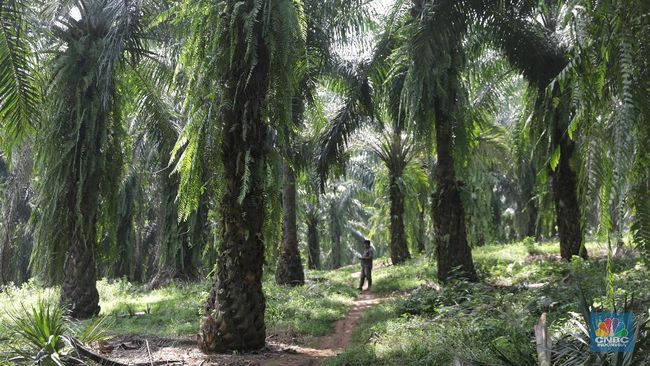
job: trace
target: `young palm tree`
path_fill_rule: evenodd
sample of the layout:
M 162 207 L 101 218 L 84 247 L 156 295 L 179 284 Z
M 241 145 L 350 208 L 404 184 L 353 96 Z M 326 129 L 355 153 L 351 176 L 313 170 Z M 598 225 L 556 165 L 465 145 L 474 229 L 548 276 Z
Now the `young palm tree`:
M 69 14 L 71 8 L 64 9 L 50 31 L 58 42 L 54 52 L 51 81 L 47 98 L 48 112 L 38 134 L 36 164 L 40 176 L 39 219 L 36 229 L 36 249 L 32 258 L 33 265 L 55 279 L 62 278 L 61 302 L 70 307 L 71 317 L 86 318 L 99 313 L 99 297 L 96 286 L 97 224 L 103 202 L 113 203 L 121 171 L 121 143 L 123 136 L 119 95 L 117 91 L 118 75 L 128 56 L 136 57 L 144 52 L 140 42 L 142 35 L 138 20 L 140 10 L 137 3 L 107 0 L 81 0 L 75 2 L 73 7 L 79 14 L 78 20 Z
M 344 238 L 347 233 L 353 234 L 360 244 L 366 237 L 355 229 L 354 220 L 362 218 L 366 215 L 363 205 L 359 202 L 358 197 L 364 194 L 370 193 L 375 179 L 371 177 L 364 177 L 363 179 L 354 173 L 355 167 L 350 167 L 348 172 L 350 175 L 350 179 L 332 182 L 332 189 L 324 195 L 324 203 L 326 207 L 327 215 L 328 227 L 330 238 L 330 260 L 331 268 L 336 269 L 341 267 L 342 265 L 349 264 L 349 259 L 353 257 L 348 254 L 348 250 L 359 250 L 359 246 L 351 245 L 343 241 Z
M 393 264 L 400 264 L 410 258 L 404 222 L 406 198 L 406 189 L 403 177 L 404 172 L 413 157 L 414 147 L 413 142 L 409 138 L 402 135 L 402 129 L 398 122 L 393 122 L 393 129 L 390 134 L 383 135 L 379 144 L 373 148 L 388 170 L 389 174 L 390 222 L 390 250 L 391 260 Z

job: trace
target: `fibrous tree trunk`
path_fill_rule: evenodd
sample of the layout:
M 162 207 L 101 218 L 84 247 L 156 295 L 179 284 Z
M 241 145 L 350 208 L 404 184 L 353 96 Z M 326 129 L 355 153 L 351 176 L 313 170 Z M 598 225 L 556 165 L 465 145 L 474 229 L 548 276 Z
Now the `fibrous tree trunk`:
M 537 224 L 538 217 L 538 213 L 539 209 L 536 200 L 531 196 L 526 205 L 526 212 L 528 216 L 526 228 L 526 236 L 535 238 L 539 241 L 540 235 L 540 231 Z
M 418 213 L 418 218 L 417 241 L 417 249 L 418 253 L 424 253 L 426 249 L 425 240 L 426 242 L 426 227 L 425 218 L 426 208 L 424 204 Z
M 283 168 L 283 185 L 282 208 L 283 223 L 282 236 L 282 251 L 278 263 L 276 274 L 276 282 L 281 285 L 304 285 L 304 272 L 298 245 L 297 217 L 296 194 L 297 196 L 296 183 L 296 178 L 294 170 L 289 164 L 285 162 Z
M 307 230 L 308 252 L 309 256 L 308 261 L 308 269 L 321 269 L 320 256 L 320 244 L 318 228 L 319 219 L 316 205 L 309 205 L 307 208 Z
M 61 290 L 61 303 L 69 308 L 71 317 L 78 319 L 85 319 L 96 315 L 100 312 L 98 291 L 96 285 L 96 265 L 95 252 L 97 244 L 97 208 L 99 200 L 100 171 L 96 170 L 88 175 L 84 185 L 80 188 L 83 195 L 81 199 L 81 213 L 87 215 L 85 219 L 88 226 L 84 228 L 76 222 L 69 222 L 65 232 L 72 234 L 64 262 Z M 67 190 L 68 197 L 66 204 L 73 206 L 78 202 L 71 197 L 78 193 L 78 184 L 76 180 L 77 174 L 72 174 Z M 101 153 L 99 149 L 87 153 L 99 156 Z M 76 212 L 77 207 L 69 207 L 67 212 Z
M 330 255 L 331 257 L 331 264 L 333 269 L 341 268 L 341 238 L 342 232 L 337 210 L 336 209 L 336 204 L 332 203 L 329 210 L 330 220 L 331 251 Z
M 171 176 L 171 167 L 162 170 L 159 178 L 161 182 L 160 197 L 160 206 L 157 211 L 158 216 L 157 235 L 157 242 L 155 250 L 155 257 L 156 273 L 148 285 L 148 289 L 155 289 L 165 285 L 176 279 L 189 280 L 197 280 L 199 272 L 196 261 L 196 251 L 200 251 L 200 246 L 193 242 L 193 232 L 190 228 L 189 219 L 179 221 L 178 203 L 176 197 L 178 193 L 179 181 L 177 176 Z M 197 211 L 191 214 L 196 215 Z
M 63 281 L 61 287 L 61 302 L 69 307 L 70 311 L 70 316 L 77 319 L 84 319 L 89 318 L 98 314 L 100 310 L 99 303 L 99 294 L 96 285 L 96 277 L 94 241 L 89 242 L 77 236 L 71 238 L 70 247 L 65 259 L 64 266 Z
M 404 223 L 404 202 L 405 198 L 398 181 L 402 176 L 391 176 L 390 193 L 390 199 L 391 203 L 390 212 L 390 231 L 391 239 L 390 244 L 391 260 L 393 264 L 400 264 L 410 258 L 410 254 L 407 245 Z
M 576 174 L 570 164 L 570 160 L 574 154 L 575 144 L 561 129 L 556 128 L 556 141 L 559 141 L 560 151 L 560 155 L 558 164 L 556 168 L 552 173 L 552 185 L 555 204 L 556 221 L 560 240 L 560 254 L 563 259 L 570 260 L 575 254 L 585 258 L 587 257 L 587 252 L 583 245 L 583 236 L 581 226 L 581 216 L 578 203 L 576 180 Z
M 560 240 L 560 254 L 563 259 L 570 260 L 574 256 L 580 256 L 587 259 L 587 251 L 583 244 L 582 220 L 578 198 L 576 173 L 572 165 L 575 153 L 576 143 L 571 139 L 567 130 L 569 126 L 570 118 L 571 90 L 562 91 L 557 84 L 553 88 L 553 98 L 556 102 L 545 101 L 548 111 L 545 116 L 545 124 L 552 126 L 552 145 L 559 149 L 559 158 L 555 169 L 551 169 L 553 200 L 554 198 L 557 229 Z M 544 98 L 544 91 L 540 91 L 540 98 Z
M 262 233 L 264 221 L 265 203 L 263 190 L 265 179 L 265 147 L 267 128 L 264 118 L 265 101 L 269 82 L 270 55 L 262 27 L 265 11 L 258 11 L 250 33 L 245 29 L 246 25 L 239 21 L 239 14 L 253 13 L 255 4 L 251 2 L 227 1 L 222 26 L 223 47 L 228 47 L 233 54 L 223 57 L 228 69 L 222 71 L 220 83 L 225 104 L 220 112 L 223 123 L 221 154 L 223 166 L 223 194 L 221 202 L 222 240 L 219 250 L 216 278 L 207 302 L 205 316 L 198 337 L 198 347 L 205 352 L 222 352 L 230 350 L 255 350 L 264 347 L 266 330 L 264 318 L 265 310 L 265 299 L 262 287 L 262 279 L 264 259 L 264 242 Z M 255 62 L 251 63 L 247 52 L 255 52 Z M 249 42 L 254 42 L 253 51 L 249 50 Z M 229 64 L 228 60 L 239 60 Z
M 440 280 L 445 281 L 453 275 L 458 275 L 471 280 L 477 279 L 472 258 L 471 249 L 468 244 L 467 239 L 464 209 L 460 194 L 461 182 L 456 180 L 454 161 L 453 126 L 453 118 L 451 113 L 443 110 L 440 103 L 436 103 L 435 114 L 436 147 L 437 155 L 436 183 L 437 189 L 433 196 L 432 204 L 437 260 L 437 275 Z M 448 100 L 454 100 L 453 96 Z

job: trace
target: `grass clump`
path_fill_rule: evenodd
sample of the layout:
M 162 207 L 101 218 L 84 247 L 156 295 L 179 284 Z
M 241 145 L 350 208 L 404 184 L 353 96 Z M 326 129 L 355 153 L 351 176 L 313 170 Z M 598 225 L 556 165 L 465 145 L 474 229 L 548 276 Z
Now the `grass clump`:
M 104 279 L 98 282 L 98 288 L 100 295 L 102 313 L 115 318 L 114 324 L 108 331 L 113 335 L 122 335 L 133 334 L 153 336 L 178 336 L 196 333 L 200 326 L 203 305 L 208 296 L 209 286 L 208 282 L 198 283 L 172 283 L 167 286 L 154 290 L 148 291 L 142 286 L 135 285 L 123 279 L 112 281 Z
M 264 288 L 267 300 L 266 315 L 267 326 L 274 330 L 286 330 L 308 335 L 319 336 L 325 335 L 331 332 L 335 321 L 344 317 L 349 306 L 356 296 L 355 290 L 343 283 L 325 279 L 318 282 L 313 282 L 297 287 L 290 287 L 278 286 L 273 281 L 266 282 Z

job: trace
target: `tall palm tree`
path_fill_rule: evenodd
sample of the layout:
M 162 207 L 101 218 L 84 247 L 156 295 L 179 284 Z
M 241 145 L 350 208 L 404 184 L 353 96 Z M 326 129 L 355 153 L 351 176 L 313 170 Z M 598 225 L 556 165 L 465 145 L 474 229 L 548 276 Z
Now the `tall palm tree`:
M 342 46 L 354 39 L 368 21 L 365 16 L 366 8 L 363 1 L 317 0 L 306 0 L 304 4 L 304 19 L 306 23 L 306 34 L 300 62 L 306 66 L 295 71 L 298 75 L 298 87 L 292 99 L 293 120 L 296 128 L 303 128 L 305 107 L 314 107 L 317 98 L 316 87 L 319 78 L 328 77 L 340 78 L 344 76 L 339 71 L 340 61 L 333 48 Z M 285 160 L 283 168 L 283 220 L 282 253 L 278 261 L 276 276 L 277 283 L 295 285 L 304 284 L 304 274 L 299 252 L 296 219 L 296 175 L 311 157 L 300 153 L 297 148 L 300 144 L 299 134 L 286 129 L 285 134 Z
M 492 34 L 495 44 L 502 49 L 509 61 L 522 72 L 527 81 L 537 89 L 536 115 L 538 123 L 537 136 L 547 137 L 548 145 L 547 156 L 551 156 L 549 167 L 549 174 L 552 178 L 553 196 L 555 203 L 556 220 L 560 239 L 561 257 L 568 260 L 574 255 L 587 256 L 583 241 L 582 217 L 579 204 L 576 165 L 576 145 L 568 130 L 573 111 L 571 105 L 571 88 L 563 88 L 559 83 L 550 83 L 570 64 L 566 52 L 553 35 L 557 25 L 555 15 L 561 4 L 539 7 L 544 11 L 538 11 L 536 7 L 522 1 L 518 5 L 515 1 L 512 7 L 480 7 L 481 14 Z M 538 22 L 535 17 L 538 13 L 542 21 Z
M 271 145 L 269 116 L 281 131 L 291 123 L 291 99 L 294 89 L 292 70 L 295 62 L 295 49 L 302 41 L 299 31 L 298 2 L 288 1 L 249 0 L 245 1 L 223 0 L 215 4 L 210 1 L 186 1 L 179 8 L 189 11 L 193 29 L 182 57 L 189 77 L 187 101 L 196 103 L 185 112 L 195 121 L 187 125 L 191 134 L 183 136 L 183 143 L 187 144 L 184 157 L 179 164 L 183 171 L 198 169 L 198 164 L 182 166 L 189 158 L 198 157 L 195 151 L 188 151 L 203 133 L 218 133 L 222 169 L 221 206 L 221 240 L 214 283 L 207 302 L 205 315 L 198 338 L 199 348 L 205 352 L 260 349 L 265 343 L 265 302 L 262 286 L 262 277 L 265 251 L 264 247 L 263 228 L 265 220 L 265 200 L 266 158 Z M 195 127 L 200 120 L 209 123 L 219 122 L 214 131 Z M 181 192 L 188 185 L 181 182 Z M 267 103 L 270 97 L 278 103 Z M 182 176 L 181 181 L 194 177 Z
M 410 13 L 402 27 L 407 37 L 407 42 L 398 51 L 411 62 L 406 72 L 405 89 L 408 112 L 415 120 L 416 126 L 420 126 L 424 132 L 431 131 L 431 120 L 433 123 L 437 160 L 435 175 L 436 187 L 432 202 L 438 271 L 438 279 L 446 280 L 455 274 L 473 280 L 477 279 L 468 242 L 465 221 L 465 212 L 460 192 L 463 184 L 457 177 L 456 169 L 457 151 L 460 136 L 466 135 L 464 109 L 467 98 L 461 86 L 460 75 L 465 66 L 466 60 L 462 44 L 471 19 L 463 5 L 456 2 L 444 1 L 413 1 Z
M 282 217 L 282 249 L 278 261 L 276 273 L 276 283 L 284 285 L 300 285 L 304 284 L 304 272 L 299 250 L 298 243 L 297 212 L 297 191 L 296 172 L 289 161 L 285 161 L 283 165 Z
M 587 195 L 598 197 L 600 231 L 604 238 L 619 240 L 624 220 L 624 213 L 629 210 L 632 215 L 631 232 L 638 247 L 646 251 L 650 248 L 650 201 L 648 197 L 650 178 L 648 167 L 650 163 L 650 155 L 645 147 L 650 139 L 650 130 L 648 120 L 650 106 L 647 100 L 647 94 L 650 89 L 650 73 L 648 69 L 650 33 L 650 3 L 639 0 L 618 0 L 598 2 L 577 0 L 566 2 L 566 13 L 574 14 L 564 26 L 568 30 L 567 53 L 571 61 L 557 78 L 558 83 L 571 86 L 574 90 L 572 95 L 576 110 L 572 118 L 570 131 L 579 131 L 583 141 L 580 147 L 585 161 L 579 178 L 587 181 Z
M 261 284 L 264 255 L 264 242 L 262 236 L 264 197 L 262 190 L 264 179 L 264 151 L 268 126 L 264 120 L 265 102 L 268 89 L 272 47 L 265 38 L 263 27 L 267 24 L 266 15 L 271 5 L 265 1 L 224 1 L 224 18 L 220 24 L 219 42 L 224 49 L 217 54 L 224 68 L 219 75 L 224 106 L 220 112 L 225 127 L 222 138 L 221 157 L 224 168 L 225 191 L 221 201 L 223 234 L 216 280 L 208 299 L 207 312 L 199 334 L 199 347 L 204 351 L 219 351 L 231 349 L 258 349 L 265 345 L 264 298 Z
M 71 317 L 86 318 L 99 313 L 99 295 L 96 287 L 97 225 L 103 202 L 114 202 L 121 170 L 121 143 L 123 136 L 119 95 L 117 91 L 118 75 L 130 55 L 132 62 L 143 53 L 138 3 L 106 0 L 79 0 L 59 13 L 51 32 L 57 41 L 47 102 L 49 113 L 39 129 L 36 164 L 41 177 L 39 202 L 40 218 L 37 224 L 36 250 L 31 260 L 37 269 L 42 269 L 53 278 L 62 278 L 61 302 L 70 307 Z M 79 14 L 78 20 L 69 14 L 73 7 Z

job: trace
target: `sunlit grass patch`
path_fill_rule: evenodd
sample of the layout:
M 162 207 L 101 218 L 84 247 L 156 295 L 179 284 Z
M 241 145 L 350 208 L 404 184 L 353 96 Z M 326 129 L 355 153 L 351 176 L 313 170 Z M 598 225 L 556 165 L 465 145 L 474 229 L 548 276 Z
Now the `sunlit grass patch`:
M 173 283 L 168 286 L 147 292 L 142 286 L 134 285 L 124 280 L 119 280 L 110 282 L 105 279 L 98 282 L 98 289 L 100 293 L 100 304 L 103 314 L 115 317 L 115 321 L 109 332 L 114 335 L 138 334 L 142 335 L 169 336 L 185 335 L 197 332 L 199 328 L 203 305 L 207 298 L 209 287 L 209 283 Z
M 304 286 L 296 287 L 289 287 L 277 286 L 273 281 L 266 282 L 264 287 L 267 300 L 266 321 L 268 326 L 280 330 L 291 330 L 298 333 L 318 336 L 330 333 L 335 321 L 344 317 L 348 308 L 356 296 L 355 291 L 350 287 L 343 284 L 327 280 L 318 282 L 309 283 Z
M 47 303 L 57 303 L 59 296 L 59 291 L 58 287 L 43 287 L 42 284 L 33 279 L 19 287 L 11 286 L 5 286 L 0 294 L 0 322 L 5 321 L 7 313 L 23 305 L 28 306 L 36 305 L 41 300 Z
M 429 282 L 435 277 L 436 269 L 434 262 L 429 258 L 425 256 L 419 256 L 397 266 L 380 267 L 373 269 L 373 281 L 372 292 L 379 294 L 386 294 L 397 291 L 404 291 L 416 288 L 424 283 Z

